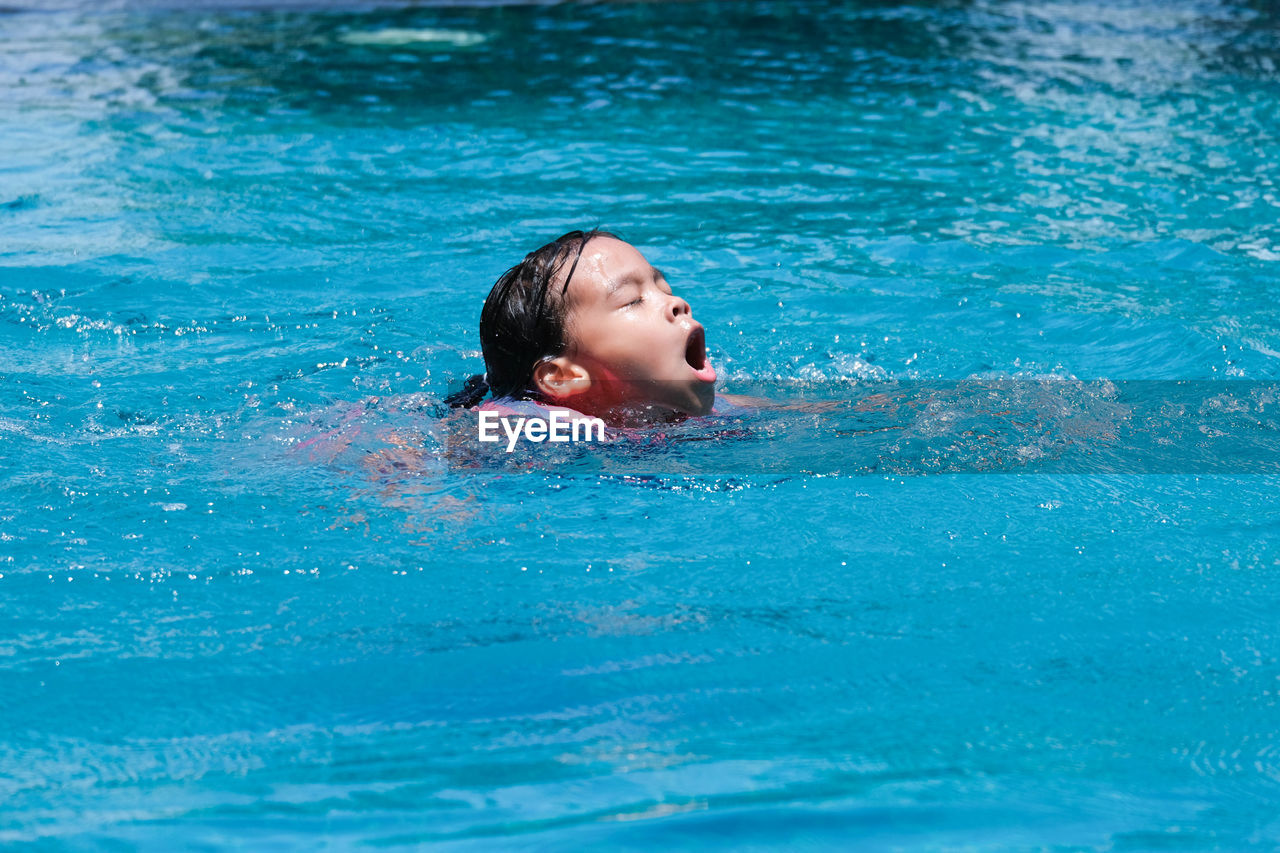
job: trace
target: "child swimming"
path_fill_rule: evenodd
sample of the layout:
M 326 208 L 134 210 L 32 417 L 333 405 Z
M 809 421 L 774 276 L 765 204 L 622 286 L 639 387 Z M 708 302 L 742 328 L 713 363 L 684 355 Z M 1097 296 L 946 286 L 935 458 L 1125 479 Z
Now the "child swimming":
M 494 398 L 484 406 L 502 407 L 526 400 L 538 406 L 562 408 L 618 426 L 631 426 L 709 414 L 715 404 L 716 372 L 707 357 L 703 325 L 694 320 L 688 302 L 673 293 L 663 274 L 651 265 L 636 248 L 607 231 L 572 231 L 528 254 L 523 261 L 506 271 L 493 286 L 480 315 L 480 339 L 487 373 L 472 377 L 461 391 L 447 399 L 452 407 L 475 407 L 491 391 Z

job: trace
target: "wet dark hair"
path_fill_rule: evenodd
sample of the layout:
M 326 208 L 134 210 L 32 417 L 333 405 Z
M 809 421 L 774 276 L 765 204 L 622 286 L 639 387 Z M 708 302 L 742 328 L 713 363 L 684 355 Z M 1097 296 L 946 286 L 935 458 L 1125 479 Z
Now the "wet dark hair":
M 565 332 L 566 298 L 568 287 L 586 244 L 595 237 L 617 237 L 609 232 L 593 229 L 588 231 L 574 230 L 528 254 L 523 261 L 504 272 L 491 289 L 481 313 L 479 333 L 487 373 L 472 376 L 459 391 L 445 398 L 450 407 L 470 407 L 478 404 L 490 390 L 495 397 L 527 398 L 539 395 L 533 384 L 533 371 L 540 359 L 561 355 L 566 347 Z M 558 289 L 552 286 L 570 258 L 570 266 Z

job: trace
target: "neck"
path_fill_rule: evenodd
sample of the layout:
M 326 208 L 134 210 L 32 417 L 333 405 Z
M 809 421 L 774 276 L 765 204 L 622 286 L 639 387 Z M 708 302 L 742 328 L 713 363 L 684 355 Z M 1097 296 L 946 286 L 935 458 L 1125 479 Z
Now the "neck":
M 547 404 L 567 407 L 591 417 L 598 417 L 610 426 L 628 428 L 648 426 L 661 423 L 673 423 L 685 420 L 689 415 L 658 404 L 631 400 L 611 399 L 607 395 L 585 392 L 570 397 L 544 400 Z

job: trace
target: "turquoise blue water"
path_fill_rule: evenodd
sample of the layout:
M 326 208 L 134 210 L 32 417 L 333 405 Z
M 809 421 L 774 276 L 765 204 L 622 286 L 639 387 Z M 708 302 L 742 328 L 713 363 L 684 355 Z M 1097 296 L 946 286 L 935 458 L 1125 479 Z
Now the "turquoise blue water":
M 1280 579 L 1275 473 L 1208 474 L 1200 463 L 1039 474 L 1019 461 L 1078 433 L 1103 444 L 1112 426 L 1158 443 L 1170 423 L 1070 390 L 1092 380 L 1258 383 L 1280 379 L 1276 276 L 1280 250 L 1280 18 L 1264 0 L 800 2 L 445 7 L 360 4 L 4 9 L 0 31 L 0 843 L 13 849 L 698 848 L 1269 850 L 1280 846 L 1278 712 Z M 964 455 L 957 473 L 814 470 L 772 415 L 743 415 L 750 439 L 714 440 L 718 470 L 682 475 L 661 442 L 636 463 L 656 476 L 593 473 L 587 466 L 462 466 L 449 459 L 440 399 L 480 366 L 476 329 L 480 302 L 501 270 L 564 230 L 599 224 L 636 243 L 695 307 L 725 391 L 755 389 L 843 406 L 881 383 L 1064 380 L 1061 397 L 1028 396 L 1020 433 L 1000 432 L 1008 410 L 938 401 L 927 424 L 896 409 L 879 415 L 935 452 L 991 432 L 996 463 Z M 783 460 L 774 474 L 751 465 L 764 453 Z

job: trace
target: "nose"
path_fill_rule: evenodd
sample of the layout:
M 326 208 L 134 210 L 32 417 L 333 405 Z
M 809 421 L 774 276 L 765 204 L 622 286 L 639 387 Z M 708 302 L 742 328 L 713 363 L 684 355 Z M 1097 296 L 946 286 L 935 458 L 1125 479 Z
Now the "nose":
M 686 316 L 691 315 L 691 308 L 688 302 L 682 298 L 673 294 L 670 299 L 668 309 L 671 319 L 678 319 L 682 316 Z

